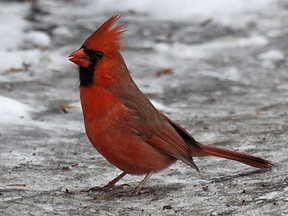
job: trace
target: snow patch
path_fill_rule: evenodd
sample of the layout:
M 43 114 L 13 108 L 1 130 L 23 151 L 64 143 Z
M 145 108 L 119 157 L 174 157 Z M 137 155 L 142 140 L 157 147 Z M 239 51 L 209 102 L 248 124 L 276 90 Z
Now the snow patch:
M 263 53 L 258 56 L 259 59 L 265 61 L 270 61 L 275 62 L 284 60 L 285 56 L 285 55 L 282 51 L 274 49 Z
M 277 63 L 279 63 L 285 60 L 285 54 L 281 51 L 276 49 L 272 49 L 259 55 L 258 58 L 258 59 L 262 61 L 264 67 L 273 69 L 273 68 L 277 66 Z
M 32 110 L 29 106 L 20 102 L 6 97 L 0 96 L 0 105 L 1 103 L 0 110 L 1 116 L 0 121 L 1 123 L 5 123 L 14 124 L 23 123 L 25 120 L 30 119 L 30 114 L 28 113 L 32 111 Z
M 28 4 L 23 4 L 19 3 L 15 4 L 8 4 L 4 2 L 0 2 L 0 27 L 1 25 L 0 32 L 1 38 L 0 42 L 0 46 L 2 50 L 6 50 L 17 49 L 22 42 L 24 37 L 25 33 L 24 31 L 27 26 L 27 22 L 24 18 L 27 14 L 28 8 Z
M 274 198 L 279 196 L 279 192 L 278 191 L 275 191 L 271 192 L 257 198 L 257 200 L 269 200 L 274 199 Z
M 163 104 L 159 102 L 154 100 L 150 100 L 153 105 L 154 105 L 156 109 L 161 111 L 162 112 L 166 113 L 173 112 L 171 113 L 178 111 L 179 111 L 179 109 L 173 108 L 166 106 Z
M 25 35 L 25 39 L 24 40 L 26 44 L 24 45 L 27 46 L 38 47 L 43 49 L 44 48 L 48 48 L 50 46 L 51 42 L 51 40 L 47 33 L 39 31 L 31 31 Z
M 36 50 L 16 51 L 11 51 L 13 52 L 5 51 L 0 51 L 0 74 L 2 74 L 11 71 L 15 70 L 20 71 L 25 71 L 25 67 L 34 64 L 38 62 L 40 58 L 40 51 L 35 49 Z M 1 78 L 1 82 L 5 81 L 6 80 Z
M 54 36 L 58 35 L 56 36 L 70 37 L 72 33 L 71 33 L 70 29 L 66 28 L 68 27 L 62 26 L 58 26 L 60 27 L 55 27 L 57 28 L 53 29 L 53 34 Z
M 211 42 L 197 45 L 189 45 L 180 43 L 168 44 L 161 43 L 157 44 L 154 48 L 157 52 L 162 53 L 169 55 L 169 52 L 173 56 L 175 52 L 179 58 L 188 59 L 206 59 L 219 52 L 219 50 L 227 49 L 243 48 L 253 46 L 264 46 L 268 44 L 268 40 L 264 37 L 259 35 L 255 35 L 250 37 L 244 38 L 237 38 L 227 37 L 221 38 Z

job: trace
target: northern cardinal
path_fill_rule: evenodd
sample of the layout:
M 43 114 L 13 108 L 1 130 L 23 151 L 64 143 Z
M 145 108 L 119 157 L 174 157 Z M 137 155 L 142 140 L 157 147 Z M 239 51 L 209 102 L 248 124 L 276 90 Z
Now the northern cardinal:
M 97 151 L 101 154 L 112 164 L 124 172 L 108 183 L 104 188 L 114 188 L 116 183 L 127 174 L 142 175 L 146 175 L 135 190 L 138 194 L 153 173 L 160 171 L 168 167 L 177 160 L 180 160 L 199 171 L 192 157 L 213 156 L 234 160 L 254 167 L 267 169 L 272 167 L 272 163 L 264 159 L 246 154 L 202 144 L 198 142 L 184 129 L 179 125 L 157 110 L 139 89 L 132 79 L 124 61 L 120 53 L 120 39 L 124 29 L 121 25 L 113 28 L 113 24 L 119 19 L 119 15 L 114 15 L 98 28 L 84 43 L 81 48 L 69 55 L 69 60 L 79 66 L 80 82 L 80 94 L 81 102 L 84 118 L 85 128 L 88 138 Z

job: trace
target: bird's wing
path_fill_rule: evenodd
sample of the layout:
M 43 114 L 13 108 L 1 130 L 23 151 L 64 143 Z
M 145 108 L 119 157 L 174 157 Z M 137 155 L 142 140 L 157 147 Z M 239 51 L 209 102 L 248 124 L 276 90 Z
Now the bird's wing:
M 137 135 L 142 136 L 146 143 L 147 143 L 154 147 L 161 152 L 177 159 L 181 160 L 192 167 L 199 171 L 197 167 L 192 158 L 191 149 L 182 136 L 182 134 L 172 125 L 170 121 L 167 121 L 166 117 L 160 113 L 159 114 L 159 118 L 155 118 L 149 121 L 146 120 L 138 122 L 136 125 L 133 125 L 134 131 L 136 131 Z
M 178 133 L 189 147 L 191 151 L 193 157 L 194 156 L 204 156 L 202 155 L 201 154 L 201 148 L 202 144 L 198 143 L 187 131 L 178 124 L 176 123 L 172 120 L 166 116 L 165 117 L 171 125 Z
M 144 132 L 146 140 L 147 144 L 148 143 L 162 152 L 182 161 L 189 165 L 197 170 L 199 170 L 198 169 L 192 158 L 191 151 L 189 147 L 182 138 L 176 130 L 166 121 L 162 122 L 158 121 L 156 122 L 152 122 L 148 123 L 141 129 L 142 133 Z
M 193 161 L 192 157 L 190 144 L 185 140 L 191 139 L 191 142 L 196 142 L 185 130 L 161 113 L 156 109 L 146 97 L 142 94 L 138 88 L 135 89 L 135 91 L 126 92 L 125 97 L 118 96 L 123 105 L 130 111 L 129 115 L 130 121 L 125 120 L 126 126 L 130 127 L 130 131 L 132 131 L 142 138 L 146 143 L 154 147 L 162 153 L 183 161 L 197 170 L 199 170 Z M 131 118 L 132 115 L 133 121 Z

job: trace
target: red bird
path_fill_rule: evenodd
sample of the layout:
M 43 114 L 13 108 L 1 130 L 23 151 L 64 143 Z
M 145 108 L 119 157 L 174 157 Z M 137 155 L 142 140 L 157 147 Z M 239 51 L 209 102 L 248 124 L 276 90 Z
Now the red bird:
M 79 66 L 80 80 L 80 95 L 84 118 L 85 127 L 88 138 L 97 151 L 101 154 L 112 164 L 124 172 L 108 183 L 104 188 L 114 188 L 116 183 L 127 174 L 137 175 L 141 175 L 145 174 L 146 176 L 134 191 L 138 194 L 153 173 L 158 172 L 168 167 L 178 159 L 198 170 L 197 166 L 194 162 L 192 157 L 213 156 L 234 160 L 252 166 L 259 168 L 271 168 L 272 165 L 270 161 L 257 157 L 229 150 L 201 144 L 194 139 L 186 130 L 157 110 L 135 84 L 119 51 L 121 35 L 124 30 L 123 26 L 118 26 L 113 28 L 113 24 L 119 19 L 119 15 L 115 15 L 110 18 L 91 35 L 84 43 L 81 48 L 74 52 L 69 57 L 68 59 Z

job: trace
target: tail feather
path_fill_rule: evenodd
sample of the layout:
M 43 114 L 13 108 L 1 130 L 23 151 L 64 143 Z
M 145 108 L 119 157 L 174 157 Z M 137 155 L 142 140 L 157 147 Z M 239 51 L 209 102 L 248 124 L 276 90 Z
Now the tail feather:
M 272 168 L 272 166 L 273 164 L 269 161 L 261 158 L 246 154 L 233 151 L 220 148 L 212 146 L 206 145 L 201 145 L 200 151 L 199 154 L 195 153 L 195 156 L 214 156 L 222 158 L 224 158 L 237 161 L 248 165 L 251 166 L 259 168 L 263 168 L 267 169 Z M 192 155 L 193 157 L 193 152 Z

